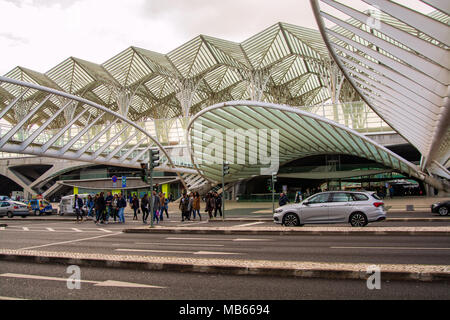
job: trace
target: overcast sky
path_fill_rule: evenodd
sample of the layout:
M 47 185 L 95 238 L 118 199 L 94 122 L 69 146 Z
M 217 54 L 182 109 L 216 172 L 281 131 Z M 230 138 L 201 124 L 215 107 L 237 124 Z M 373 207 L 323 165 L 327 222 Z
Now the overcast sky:
M 240 42 L 280 21 L 317 29 L 310 5 L 309 0 L 0 0 L 0 48 L 1 52 L 0 67 L 0 74 L 3 75 L 18 65 L 44 73 L 70 56 L 76 57 L 101 64 L 130 46 L 135 46 L 163 53 L 167 53 L 200 34 L 204 34 L 233 41 Z

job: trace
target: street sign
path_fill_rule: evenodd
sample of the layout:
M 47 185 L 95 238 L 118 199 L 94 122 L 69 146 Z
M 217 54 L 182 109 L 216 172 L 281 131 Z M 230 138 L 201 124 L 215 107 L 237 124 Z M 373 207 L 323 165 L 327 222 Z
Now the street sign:
M 113 175 L 112 180 L 115 184 L 116 183 L 118 179 L 115 175 L 114 177 Z
M 127 183 L 126 176 L 123 176 L 122 179 L 122 188 L 126 188 L 127 187 Z

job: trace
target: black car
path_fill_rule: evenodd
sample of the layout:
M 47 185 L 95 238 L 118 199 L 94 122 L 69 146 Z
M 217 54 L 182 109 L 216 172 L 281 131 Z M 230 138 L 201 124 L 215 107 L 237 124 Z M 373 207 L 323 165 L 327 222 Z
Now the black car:
M 450 208 L 450 199 L 449 201 L 445 201 L 433 204 L 431 208 L 432 209 L 432 213 L 437 213 L 442 216 L 446 216 L 449 214 Z

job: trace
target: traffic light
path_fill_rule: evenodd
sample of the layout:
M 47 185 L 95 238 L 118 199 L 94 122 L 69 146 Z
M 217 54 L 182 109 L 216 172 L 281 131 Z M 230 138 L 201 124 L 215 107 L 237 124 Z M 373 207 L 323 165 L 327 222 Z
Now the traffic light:
M 140 177 L 143 182 L 148 183 L 147 179 L 147 175 L 148 165 L 145 163 L 141 163 Z
M 270 191 L 271 193 L 272 189 L 272 180 L 270 179 L 267 180 L 267 185 L 268 191 Z
M 150 165 L 152 169 L 158 167 L 160 164 L 159 160 L 160 160 L 159 150 L 151 150 L 150 157 Z
M 272 174 L 272 180 L 274 184 L 277 182 L 277 178 L 276 174 Z
M 230 167 L 228 163 L 224 162 L 223 165 L 223 176 L 229 175 L 230 173 Z

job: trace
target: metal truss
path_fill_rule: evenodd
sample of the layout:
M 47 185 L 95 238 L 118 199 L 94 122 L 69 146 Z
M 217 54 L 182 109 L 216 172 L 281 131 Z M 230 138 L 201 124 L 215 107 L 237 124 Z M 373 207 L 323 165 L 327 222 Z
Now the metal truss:
M 347 79 L 370 107 L 394 129 L 422 153 L 421 169 L 449 179 L 448 166 L 450 138 L 450 102 L 449 97 L 450 71 L 450 54 L 449 50 L 450 40 L 450 8 L 447 1 L 408 1 L 409 8 L 392 1 L 374 0 L 353 1 L 346 5 L 344 1 L 310 0 L 323 38 L 333 58 L 343 71 Z M 422 12 L 411 8 L 420 5 L 429 7 L 429 12 Z M 365 4 L 368 11 L 356 10 Z
M 18 123 L 7 128 L 0 136 L 0 152 L 6 152 L 80 161 L 115 166 L 135 168 L 140 168 L 140 163 L 148 162 L 149 150 L 157 148 L 162 151 L 162 165 L 156 169 L 160 171 L 175 172 L 183 183 L 187 187 L 180 173 L 196 173 L 192 169 L 175 166 L 171 158 L 163 146 L 152 136 L 134 122 L 119 114 L 114 112 L 107 108 L 85 99 L 46 87 L 6 78 L 0 76 L 0 83 L 6 84 L 17 87 L 23 94 L 10 101 L 8 105 L 0 111 L 0 119 L 14 112 L 14 108 L 19 106 L 26 93 L 37 94 L 43 97 L 40 103 L 35 103 L 21 119 Z M 33 124 L 40 111 L 49 107 L 58 107 L 52 113 L 46 114 L 46 119 L 40 119 L 39 126 Z M 54 129 L 50 125 L 62 117 L 66 125 Z M 71 118 L 65 118 L 64 111 L 76 104 Z M 26 133 L 20 131 L 28 127 Z

